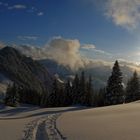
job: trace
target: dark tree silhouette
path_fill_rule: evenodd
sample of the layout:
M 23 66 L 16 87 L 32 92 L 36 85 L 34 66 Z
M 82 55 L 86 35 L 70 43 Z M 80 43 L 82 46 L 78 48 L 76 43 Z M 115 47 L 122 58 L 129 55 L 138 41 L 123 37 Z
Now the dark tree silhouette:
M 72 83 L 72 96 L 73 104 L 79 104 L 80 102 L 79 96 L 80 96 L 79 82 L 79 79 L 78 74 L 76 74 L 74 79 Z
M 81 73 L 81 74 L 79 87 L 80 91 L 79 98 L 80 102 L 79 103 L 83 105 L 86 104 L 86 100 L 85 102 L 86 98 L 86 87 L 85 74 L 83 70 Z
M 86 88 L 85 101 L 85 105 L 88 106 L 92 106 L 93 98 L 93 90 L 92 83 L 92 79 L 91 75 L 90 75 L 88 80 L 86 84 Z
M 109 77 L 106 90 L 106 105 L 113 105 L 123 103 L 124 100 L 123 99 L 124 94 L 123 90 L 122 77 L 123 79 L 122 74 L 122 73 L 120 69 L 118 61 L 116 61 L 113 67 L 111 76 Z
M 55 79 L 53 83 L 52 90 L 48 98 L 48 106 L 55 107 L 59 106 L 59 99 L 57 99 L 62 97 L 59 97 L 58 92 L 59 94 L 59 91 L 57 79 Z
M 72 100 L 72 88 L 70 80 L 66 80 L 68 81 L 65 83 L 64 95 L 65 93 L 64 97 L 65 95 L 65 105 L 67 106 L 72 105 L 73 101 Z
M 5 103 L 6 105 L 13 106 L 17 106 L 19 103 L 19 95 L 18 90 L 19 92 L 18 88 L 19 88 L 17 84 L 13 83 L 13 85 L 11 85 L 9 84 L 6 92 Z
M 140 99 L 140 84 L 137 72 L 135 71 L 133 74 L 132 78 L 128 81 L 126 89 L 126 96 L 125 94 L 126 97 L 125 98 L 126 102 L 130 102 L 135 101 Z

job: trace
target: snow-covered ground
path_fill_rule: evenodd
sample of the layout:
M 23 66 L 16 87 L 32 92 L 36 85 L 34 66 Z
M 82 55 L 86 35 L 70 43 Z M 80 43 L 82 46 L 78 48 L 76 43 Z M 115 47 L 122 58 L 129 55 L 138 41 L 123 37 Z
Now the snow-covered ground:
M 7 107 L 0 105 L 0 140 L 55 140 L 55 139 L 59 140 L 63 139 L 63 136 L 62 136 L 60 131 L 57 128 L 56 124 L 56 120 L 59 116 L 65 112 L 79 109 L 80 108 L 70 107 L 66 107 L 68 108 L 63 107 L 59 108 L 40 108 L 35 106 L 23 105 L 19 107 L 13 108 L 15 107 Z
M 136 103 L 132 103 L 120 105 L 99 108 L 76 111 L 65 113 L 58 118 L 57 125 L 59 130 L 63 135 L 64 136 L 68 138 L 68 140 L 140 140 L 140 103 L 138 102 L 134 102 Z
M 61 140 L 67 139 L 70 140 L 140 140 L 140 103 L 136 102 L 127 104 L 113 106 L 97 108 L 93 108 L 89 109 L 90 108 L 75 107 L 53 108 L 38 108 L 40 107 L 26 105 L 16 108 L 0 106 L 0 140 L 56 140 L 54 139 Z

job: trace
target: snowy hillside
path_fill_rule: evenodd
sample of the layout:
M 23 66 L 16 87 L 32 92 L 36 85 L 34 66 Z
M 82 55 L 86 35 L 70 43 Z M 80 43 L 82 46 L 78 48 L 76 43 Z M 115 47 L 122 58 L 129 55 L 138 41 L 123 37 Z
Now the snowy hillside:
M 140 123 L 140 102 L 135 102 L 133 103 L 106 107 L 96 108 L 73 107 L 53 108 L 39 108 L 35 106 L 30 106 L 25 105 L 17 108 L 0 106 L 0 140 L 18 140 L 20 139 L 25 140 L 47 140 L 45 139 L 52 140 L 56 139 L 63 140 L 65 139 L 70 140 L 139 140 L 140 135 L 139 131 Z
M 63 135 L 65 137 L 69 140 L 139 140 L 140 138 L 139 127 L 140 129 L 140 103 L 131 103 L 129 104 L 119 105 L 107 107 L 98 108 L 82 110 L 71 112 L 66 113 L 61 116 L 58 120 L 57 124 L 60 131 Z

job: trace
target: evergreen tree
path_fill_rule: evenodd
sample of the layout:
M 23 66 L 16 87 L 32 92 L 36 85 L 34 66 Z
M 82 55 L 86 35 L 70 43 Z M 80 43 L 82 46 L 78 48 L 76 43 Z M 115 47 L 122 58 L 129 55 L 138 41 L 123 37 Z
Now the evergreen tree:
M 52 107 L 56 107 L 59 106 L 59 99 L 57 99 L 61 97 L 57 97 L 60 95 L 58 95 L 59 91 L 57 79 L 55 79 L 53 83 L 52 90 L 49 96 L 48 102 L 48 106 Z
M 85 105 L 86 103 L 86 88 L 85 75 L 84 71 L 81 72 L 80 83 L 80 88 L 79 86 L 80 90 L 79 98 L 80 102 L 78 102 L 82 105 Z
M 105 88 L 102 88 L 99 90 L 98 97 L 97 101 L 98 103 L 97 102 L 98 106 L 104 106 L 105 104 L 105 97 L 106 89 Z
M 140 99 L 140 84 L 137 72 L 135 71 L 133 74 L 132 78 L 128 81 L 126 89 L 126 96 L 125 94 L 126 97 L 125 98 L 126 102 L 130 102 L 135 101 Z
M 32 104 L 37 105 L 41 105 L 41 98 L 44 93 L 43 90 L 41 91 L 38 90 L 38 91 L 33 88 L 32 88 L 28 86 L 19 86 L 18 91 L 18 92 L 20 96 L 20 102 L 23 103 Z
M 41 107 L 45 107 L 48 106 L 48 99 L 49 91 L 48 90 L 44 90 L 44 91 L 41 97 L 40 105 Z
M 58 91 L 58 95 L 57 93 L 58 97 L 58 105 L 56 106 L 62 107 L 67 106 L 66 100 L 67 98 L 66 94 L 64 90 L 64 88 L 65 87 L 61 86 Z
M 122 80 L 123 76 L 122 78 L 122 73 L 120 69 L 118 61 L 116 61 L 113 67 L 111 76 L 109 77 L 106 90 L 106 105 L 113 105 L 123 103 L 123 89 Z
M 78 74 L 76 74 L 72 84 L 72 96 L 73 104 L 79 104 L 80 102 L 80 96 L 79 98 L 80 92 L 79 79 Z
M 93 99 L 93 92 L 92 83 L 92 79 L 91 75 L 90 75 L 88 80 L 86 84 L 86 88 L 85 101 L 85 105 L 90 106 L 92 105 Z
M 65 95 L 64 94 L 65 98 L 65 104 L 66 106 L 71 105 L 72 105 L 73 101 L 72 100 L 72 89 L 71 85 L 70 80 L 68 80 L 65 85 L 65 87 L 64 91 Z

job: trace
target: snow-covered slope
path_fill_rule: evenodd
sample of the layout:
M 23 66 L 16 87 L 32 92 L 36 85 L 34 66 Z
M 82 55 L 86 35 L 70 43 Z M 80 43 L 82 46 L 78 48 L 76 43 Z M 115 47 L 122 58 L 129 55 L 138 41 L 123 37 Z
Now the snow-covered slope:
M 134 103 L 112 106 L 98 108 L 94 108 L 74 107 L 52 108 L 41 108 L 34 106 L 21 106 L 16 108 L 10 107 L 0 106 L 0 140 L 20 140 L 18 139 L 27 140 L 44 140 L 48 139 L 55 140 L 53 139 L 63 140 L 67 137 L 67 140 L 139 140 L 140 138 L 139 127 L 140 129 L 140 102 L 134 102 Z
M 72 107 L 51 108 L 40 108 L 36 106 L 27 105 L 23 105 L 15 108 L 16 107 L 7 107 L 3 105 L 0 105 L 0 140 L 51 140 L 49 139 L 53 140 L 57 139 L 61 140 L 61 136 L 59 132 L 56 127 L 56 120 L 61 114 L 61 113 L 72 110 L 74 108 Z
M 69 140 L 139 140 L 140 138 L 140 103 L 136 102 L 137 103 L 133 103 L 121 105 L 106 107 L 91 109 L 82 110 L 71 112 L 66 113 L 60 116 L 58 119 L 57 125 L 60 132 Z

